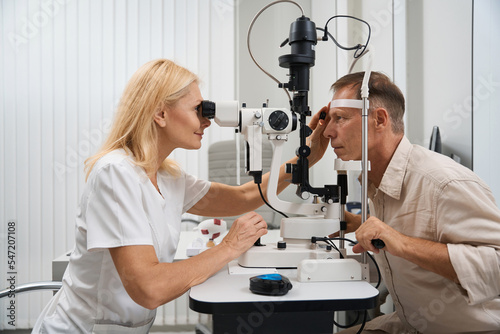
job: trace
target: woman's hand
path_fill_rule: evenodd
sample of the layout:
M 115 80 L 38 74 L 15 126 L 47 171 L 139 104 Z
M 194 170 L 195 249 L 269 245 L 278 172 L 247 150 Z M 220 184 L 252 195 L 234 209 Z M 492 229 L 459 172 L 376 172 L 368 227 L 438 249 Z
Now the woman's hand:
M 324 137 L 323 133 L 330 119 L 328 112 L 329 110 L 329 106 L 325 106 L 319 111 L 314 115 L 310 121 L 309 126 L 314 132 L 308 137 L 308 144 L 311 149 L 311 153 L 308 158 L 311 166 L 312 166 L 322 158 L 329 144 L 329 138 Z
M 254 212 L 249 212 L 234 221 L 228 233 L 221 242 L 221 244 L 227 246 L 234 252 L 233 256 L 236 258 L 249 249 L 259 238 L 267 233 L 267 224 L 262 217 L 262 216 Z
M 354 232 L 358 229 L 361 224 L 361 217 L 360 215 L 354 214 L 348 211 L 345 211 L 345 220 L 347 224 L 347 228 L 345 232 L 346 234 L 349 233 Z M 339 237 L 339 232 L 332 233 L 334 234 L 332 234 L 328 236 L 332 238 L 336 237 Z
M 180 296 L 193 286 L 201 283 L 214 274 L 229 262 L 235 259 L 251 247 L 258 238 L 267 233 L 267 224 L 260 215 L 254 212 L 250 212 L 235 220 L 229 232 L 219 245 L 210 248 L 193 257 L 184 260 L 171 263 L 165 262 L 159 262 L 154 247 L 150 245 L 138 245 L 110 248 L 110 253 L 121 280 L 129 296 L 138 304 L 149 309 L 153 309 Z

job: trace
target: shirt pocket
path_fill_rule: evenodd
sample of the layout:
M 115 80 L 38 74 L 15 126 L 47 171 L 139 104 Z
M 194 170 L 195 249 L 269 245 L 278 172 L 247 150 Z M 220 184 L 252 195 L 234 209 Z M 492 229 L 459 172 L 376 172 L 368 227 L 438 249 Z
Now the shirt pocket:
M 414 208 L 414 210 L 404 212 L 403 210 L 396 213 L 395 217 L 391 220 L 390 225 L 397 230 L 402 233 L 409 236 L 413 237 L 422 238 L 428 240 L 434 240 L 436 233 L 433 216 L 430 211 L 426 208 L 419 208 L 421 209 Z

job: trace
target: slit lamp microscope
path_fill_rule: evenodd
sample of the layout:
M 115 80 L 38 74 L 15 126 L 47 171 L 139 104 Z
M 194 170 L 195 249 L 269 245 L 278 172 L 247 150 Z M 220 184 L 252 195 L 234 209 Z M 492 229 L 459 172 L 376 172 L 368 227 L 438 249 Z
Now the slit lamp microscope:
M 305 143 L 312 130 L 306 125 L 306 117 L 311 115 L 308 99 L 310 76 L 310 68 L 315 65 L 315 49 L 318 41 L 315 23 L 303 15 L 291 23 L 289 36 L 283 45 L 287 43 L 291 46 L 291 54 L 279 56 L 279 67 L 289 68 L 289 81 L 278 85 L 290 96 L 288 92 L 292 92 L 294 97 L 290 99 L 290 108 L 247 108 L 244 104 L 240 109 L 237 101 L 229 101 L 219 102 L 203 101 L 201 107 L 203 116 L 214 119 L 219 126 L 228 127 L 236 127 L 246 140 L 246 172 L 254 177 L 255 182 L 260 185 L 262 173 L 262 138 L 266 135 L 274 147 L 267 190 L 268 202 L 272 208 L 281 213 L 285 212 L 297 216 L 283 218 L 281 222 L 280 233 L 283 240 L 275 244 L 255 245 L 238 259 L 239 265 L 244 267 L 275 268 L 297 268 L 297 278 L 299 282 L 370 280 L 366 253 L 356 257 L 350 257 L 346 254 L 344 234 L 346 227 L 344 216 L 347 192 L 347 170 L 362 171 L 362 221 L 366 221 L 367 203 L 367 195 L 366 190 L 368 165 L 367 148 L 368 81 L 371 71 L 366 69 L 361 92 L 362 100 L 333 100 L 331 107 L 352 107 L 362 109 L 362 161 L 343 161 L 337 158 L 333 166 L 338 175 L 337 184 L 314 188 L 309 181 L 309 161 L 310 147 Z M 297 195 L 304 200 L 313 195 L 316 201 L 312 203 L 294 203 L 281 200 L 277 195 L 277 187 L 283 147 L 290 133 L 298 128 L 300 143 L 296 151 L 298 158 L 297 163 L 285 166 L 287 173 L 291 174 L 291 182 L 297 185 Z M 355 46 L 355 55 L 349 73 L 360 56 L 370 53 L 366 45 Z M 339 246 L 338 247 L 326 236 L 340 230 Z M 320 40 L 327 40 L 329 34 L 325 24 L 324 35 Z M 254 21 L 266 7 L 254 18 L 249 29 L 248 40 Z M 262 69 L 253 57 L 248 43 L 250 55 L 258 67 Z

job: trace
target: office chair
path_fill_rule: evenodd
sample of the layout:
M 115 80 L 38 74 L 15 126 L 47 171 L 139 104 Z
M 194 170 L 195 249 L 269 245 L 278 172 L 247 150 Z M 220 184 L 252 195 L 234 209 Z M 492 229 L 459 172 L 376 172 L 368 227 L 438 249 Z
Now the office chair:
M 55 291 L 59 290 L 62 286 L 62 282 L 58 281 L 42 281 L 38 282 L 35 282 L 18 285 L 12 290 L 9 288 L 0 291 L 0 299 L 10 295 L 12 293 L 16 294 L 38 290 L 51 290 Z

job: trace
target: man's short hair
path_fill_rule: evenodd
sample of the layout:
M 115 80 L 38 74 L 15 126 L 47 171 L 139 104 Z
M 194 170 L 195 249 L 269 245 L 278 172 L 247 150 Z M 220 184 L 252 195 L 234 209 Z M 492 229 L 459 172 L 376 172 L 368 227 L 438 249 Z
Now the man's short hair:
M 393 132 L 397 134 L 404 133 L 404 123 L 403 118 L 405 110 L 405 99 L 401 91 L 386 75 L 379 72 L 371 72 L 369 83 L 369 92 L 370 110 L 380 107 L 386 109 L 391 120 Z M 348 74 L 337 80 L 331 87 L 331 88 L 334 93 L 345 88 L 354 89 L 356 92 L 356 98 L 361 100 L 361 93 L 360 91 L 364 75 L 364 72 L 357 72 L 355 73 Z

